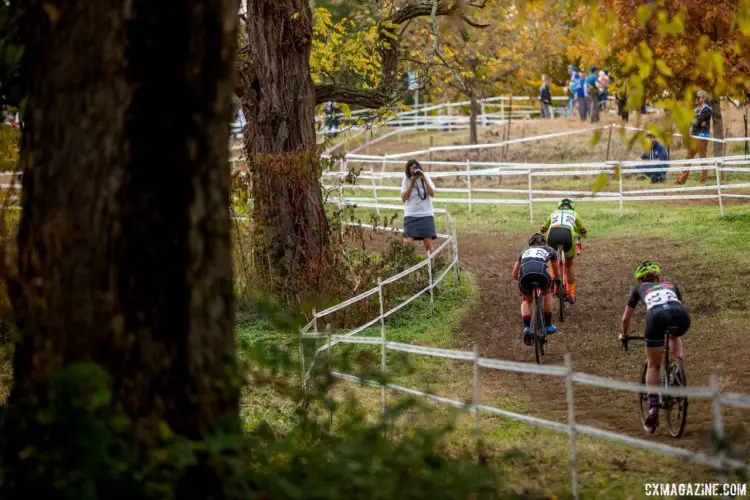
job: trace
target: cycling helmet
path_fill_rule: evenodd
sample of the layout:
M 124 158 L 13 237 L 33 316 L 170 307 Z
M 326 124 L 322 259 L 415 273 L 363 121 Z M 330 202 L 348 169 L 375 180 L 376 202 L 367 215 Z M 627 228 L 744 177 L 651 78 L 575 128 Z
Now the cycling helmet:
M 635 276 L 636 280 L 640 280 L 646 276 L 650 274 L 657 274 L 661 272 L 659 265 L 653 262 L 649 261 L 643 261 L 637 268 L 635 272 Z
M 535 233 L 529 237 L 528 242 L 529 246 L 541 246 L 546 244 L 546 238 L 543 234 L 539 233 Z
M 570 210 L 575 210 L 575 203 L 572 199 L 565 198 L 561 200 L 560 201 L 558 205 L 558 209 L 562 209 L 566 204 L 568 206 Z

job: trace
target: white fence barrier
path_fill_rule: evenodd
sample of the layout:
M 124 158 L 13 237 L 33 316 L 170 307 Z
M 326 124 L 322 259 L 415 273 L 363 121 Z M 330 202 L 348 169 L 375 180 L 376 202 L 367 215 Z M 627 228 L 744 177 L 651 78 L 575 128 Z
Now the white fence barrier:
M 711 387 L 668 388 L 631 383 L 574 371 L 570 355 L 565 353 L 565 366 L 550 366 L 482 358 L 478 356 L 475 348 L 474 352 L 427 347 L 388 341 L 382 310 L 381 298 L 381 317 L 375 319 L 381 321 L 381 337 L 354 337 L 358 329 L 343 335 L 329 335 L 328 343 L 318 350 L 328 349 L 337 343 L 368 345 L 379 345 L 381 349 L 381 369 L 384 380 L 387 375 L 386 352 L 390 350 L 413 354 L 472 362 L 472 382 L 473 394 L 471 402 L 463 402 L 391 383 L 382 383 L 348 374 L 333 372 L 335 378 L 381 389 L 381 394 L 384 416 L 387 420 L 387 390 L 426 399 L 436 403 L 465 410 L 475 415 L 475 436 L 478 451 L 482 445 L 479 412 L 520 421 L 532 425 L 566 433 L 570 441 L 569 458 L 573 496 L 579 499 L 577 436 L 582 434 L 690 461 L 719 470 L 724 477 L 730 471 L 750 473 L 750 466 L 742 461 L 727 457 L 723 443 L 717 443 L 717 454 L 713 456 L 683 448 L 646 440 L 578 423 L 575 419 L 575 402 L 573 384 L 577 384 L 640 393 L 647 393 L 682 397 L 712 399 L 714 406 L 714 432 L 720 439 L 724 436 L 723 407 L 728 406 L 750 409 L 750 396 L 736 393 L 722 393 L 716 376 L 711 376 Z M 559 377 L 564 377 L 566 381 L 566 397 L 568 408 L 568 420 L 566 424 L 481 404 L 479 392 L 480 368 Z M 303 338 L 320 338 L 319 335 L 303 334 Z

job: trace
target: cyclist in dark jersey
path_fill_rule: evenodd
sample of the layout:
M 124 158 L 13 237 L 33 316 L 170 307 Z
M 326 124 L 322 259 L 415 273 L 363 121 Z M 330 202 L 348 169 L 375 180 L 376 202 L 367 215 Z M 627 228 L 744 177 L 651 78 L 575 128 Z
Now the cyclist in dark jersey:
M 644 261 L 637 268 L 635 274 L 637 283 L 632 291 L 622 318 L 622 332 L 620 339 L 627 337 L 635 307 L 642 300 L 646 308 L 645 348 L 648 365 L 646 377 L 646 385 L 659 385 L 659 376 L 664 348 L 666 331 L 670 328 L 670 351 L 674 353 L 676 359 L 683 361 L 684 353 L 681 336 L 690 328 L 690 316 L 682 304 L 682 296 L 678 287 L 669 281 L 660 279 L 660 266 L 650 261 Z M 654 433 L 658 424 L 658 412 L 659 398 L 657 394 L 649 394 L 650 410 L 645 422 L 646 431 Z
M 533 300 L 533 292 L 535 288 L 541 289 L 543 298 L 543 307 L 544 323 L 546 327 L 546 333 L 551 335 L 557 332 L 557 328 L 552 323 L 552 299 L 549 294 L 549 290 L 553 282 L 558 280 L 553 279 L 550 273 L 549 264 L 553 265 L 555 276 L 560 276 L 558 264 L 558 257 L 556 251 L 547 245 L 545 235 L 536 232 L 528 240 L 529 247 L 520 255 L 515 264 L 512 274 L 514 280 L 518 280 L 519 291 L 522 297 L 521 314 L 524 326 L 524 343 L 529 346 L 534 342 L 531 330 L 531 304 Z

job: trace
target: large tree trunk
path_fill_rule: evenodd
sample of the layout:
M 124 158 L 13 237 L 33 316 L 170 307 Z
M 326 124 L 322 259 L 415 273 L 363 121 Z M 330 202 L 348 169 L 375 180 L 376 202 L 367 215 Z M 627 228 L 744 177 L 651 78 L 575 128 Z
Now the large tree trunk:
M 76 362 L 95 362 L 108 372 L 113 405 L 130 420 L 126 438 L 137 446 L 156 443 L 165 424 L 175 433 L 196 438 L 215 428 L 227 416 L 232 423 L 238 417 L 238 390 L 233 380 L 233 298 L 230 244 L 228 148 L 236 39 L 236 3 L 230 0 L 193 0 L 183 3 L 86 1 L 45 5 L 42 1 L 28 0 L 22 6 L 27 17 L 23 35 L 27 100 L 21 160 L 24 171 L 23 209 L 18 238 L 19 277 L 9 288 L 21 335 L 14 357 L 14 384 L 1 431 L 5 488 L 16 493 L 53 486 L 53 477 L 62 477 L 88 458 L 76 455 L 67 463 L 45 462 L 42 453 L 65 441 L 39 415 L 55 410 L 50 385 L 56 372 Z M 18 457 L 22 449 L 36 450 L 24 460 Z
M 248 51 L 240 66 L 239 92 L 248 124 L 245 130 L 245 147 L 252 175 L 254 205 L 253 212 L 256 239 L 255 252 L 255 267 L 258 278 L 257 285 L 287 300 L 299 300 L 305 286 L 310 286 L 307 292 L 313 293 L 321 291 L 328 236 L 320 179 L 321 171 L 314 126 L 316 98 L 309 65 L 312 36 L 312 15 L 308 0 L 247 0 L 247 29 Z
M 480 107 L 475 95 L 472 93 L 470 96 L 470 134 L 469 143 L 473 145 L 478 143 L 478 128 L 477 121 L 478 115 L 480 111 Z

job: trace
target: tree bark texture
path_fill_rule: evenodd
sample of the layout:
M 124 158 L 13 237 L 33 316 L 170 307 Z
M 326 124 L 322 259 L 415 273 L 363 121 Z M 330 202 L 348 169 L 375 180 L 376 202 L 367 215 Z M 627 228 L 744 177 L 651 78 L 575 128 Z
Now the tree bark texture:
M 304 286 L 310 285 L 309 292 L 319 291 L 323 264 L 329 241 L 320 178 L 320 161 L 317 149 L 314 121 L 316 98 L 309 65 L 312 37 L 312 14 L 307 0 L 248 0 L 246 24 L 248 47 L 240 62 L 238 91 L 248 123 L 244 131 L 246 152 L 252 176 L 254 204 L 253 215 L 256 235 L 255 268 L 259 278 L 258 285 L 285 299 L 298 299 Z
M 9 401 L 30 421 L 49 404 L 49 383 L 54 373 L 76 361 L 96 362 L 109 372 L 114 402 L 130 421 L 133 441 L 148 440 L 159 425 L 167 424 L 173 432 L 195 438 L 215 428 L 224 417 L 238 417 L 238 391 L 233 383 L 234 316 L 230 243 L 228 150 L 236 41 L 236 3 L 231 0 L 190 0 L 182 3 L 85 1 L 57 4 L 51 8 L 39 0 L 23 1 L 25 19 L 23 35 L 27 101 L 21 159 L 24 170 L 22 212 L 18 238 L 18 279 L 8 285 L 21 335 L 14 357 L 14 385 Z M 30 436 L 23 421 L 5 419 L 3 431 L 6 458 L 16 456 Z M 25 467 L 33 471 L 33 459 Z
M 478 143 L 478 130 L 477 121 L 478 115 L 481 109 L 475 95 L 471 92 L 470 99 L 470 136 L 469 141 L 472 145 Z

